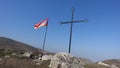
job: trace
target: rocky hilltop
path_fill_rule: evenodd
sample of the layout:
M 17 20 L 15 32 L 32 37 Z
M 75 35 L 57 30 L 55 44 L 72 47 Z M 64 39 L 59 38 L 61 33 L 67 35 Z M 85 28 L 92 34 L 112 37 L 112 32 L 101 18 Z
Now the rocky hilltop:
M 19 42 L 15 40 L 10 39 L 8 38 L 0 37 L 0 68 L 120 68 L 120 60 L 118 59 L 107 60 L 98 62 L 94 62 L 88 59 L 84 58 L 77 57 L 72 55 L 68 53 L 62 52 L 54 54 L 55 53 L 45 52 L 44 54 L 41 58 L 40 53 L 40 52 L 35 51 L 38 50 L 38 49 L 31 46 L 27 44 Z

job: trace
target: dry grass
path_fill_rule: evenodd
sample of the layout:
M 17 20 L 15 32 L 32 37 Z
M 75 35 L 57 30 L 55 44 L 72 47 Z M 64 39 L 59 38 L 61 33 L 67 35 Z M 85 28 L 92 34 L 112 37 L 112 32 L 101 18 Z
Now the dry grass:
M 1 60 L 0 61 L 0 68 L 48 68 L 49 62 L 50 61 L 45 61 L 40 65 L 36 65 L 36 62 L 30 59 L 22 59 L 15 57 L 10 58 Z
M 96 64 L 85 64 L 84 67 L 87 68 L 111 68 L 109 67 L 108 67 Z

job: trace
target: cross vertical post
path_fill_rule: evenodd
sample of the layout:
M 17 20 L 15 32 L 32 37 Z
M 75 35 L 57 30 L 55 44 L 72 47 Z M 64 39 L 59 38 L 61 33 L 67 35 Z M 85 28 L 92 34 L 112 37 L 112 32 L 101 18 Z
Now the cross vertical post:
M 70 34 L 69 45 L 69 49 L 68 53 L 71 53 L 71 46 L 72 34 L 73 23 L 74 13 L 74 7 L 72 10 L 72 15 L 70 28 Z
M 84 20 L 80 20 L 74 21 L 74 15 L 75 9 L 73 7 L 72 12 L 72 14 L 71 21 L 66 22 L 62 22 L 59 24 L 69 24 L 70 22 L 70 32 L 69 45 L 69 49 L 68 53 L 71 53 L 71 48 L 72 36 L 73 25 L 74 23 L 83 22 L 87 22 L 87 19 Z

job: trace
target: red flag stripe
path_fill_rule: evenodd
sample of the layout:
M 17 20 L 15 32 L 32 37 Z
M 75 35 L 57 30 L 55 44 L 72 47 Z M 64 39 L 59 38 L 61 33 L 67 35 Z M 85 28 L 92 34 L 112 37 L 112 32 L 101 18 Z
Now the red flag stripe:
M 47 26 L 48 24 L 48 18 L 47 18 L 41 22 L 38 23 L 34 25 L 34 29 L 37 29 L 42 26 Z

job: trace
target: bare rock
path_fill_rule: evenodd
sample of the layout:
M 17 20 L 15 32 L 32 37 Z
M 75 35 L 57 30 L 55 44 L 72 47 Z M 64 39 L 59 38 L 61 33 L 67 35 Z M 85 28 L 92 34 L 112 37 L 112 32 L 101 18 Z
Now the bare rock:
M 68 53 L 61 52 L 56 54 L 55 54 L 51 60 L 50 63 L 49 67 L 52 68 L 85 68 L 81 65 L 85 65 L 84 64 L 79 58 L 75 57 Z
M 100 61 L 100 62 L 97 63 L 100 65 L 106 66 L 109 67 L 111 66 L 105 63 Z

